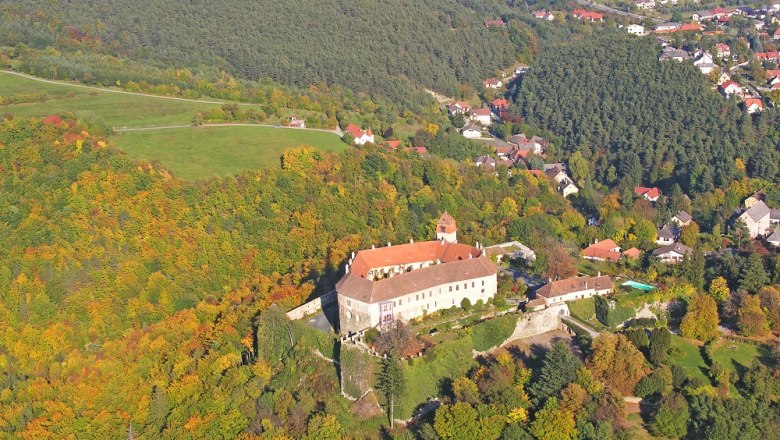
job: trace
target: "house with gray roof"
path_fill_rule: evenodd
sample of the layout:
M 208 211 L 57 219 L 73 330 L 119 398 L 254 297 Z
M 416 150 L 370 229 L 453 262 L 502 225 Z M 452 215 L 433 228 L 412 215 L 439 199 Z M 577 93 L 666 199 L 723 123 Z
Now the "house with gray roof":
M 669 245 L 659 247 L 652 252 L 652 256 L 665 263 L 675 263 L 683 260 L 687 256 L 692 254 L 693 250 L 689 247 L 679 243 L 673 243 Z
M 764 202 L 759 200 L 741 214 L 736 221 L 742 221 L 748 229 L 751 238 L 762 237 L 767 235 L 770 233 L 771 219 L 771 210 Z

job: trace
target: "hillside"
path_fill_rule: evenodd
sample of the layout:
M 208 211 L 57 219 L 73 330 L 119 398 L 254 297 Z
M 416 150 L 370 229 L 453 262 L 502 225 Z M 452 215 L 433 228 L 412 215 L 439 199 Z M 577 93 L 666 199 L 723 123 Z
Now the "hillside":
M 210 64 L 224 66 L 240 76 L 251 79 L 268 78 L 284 83 L 305 87 L 315 83 L 337 84 L 366 93 L 402 97 L 395 89 L 403 88 L 406 80 L 450 94 L 455 94 L 459 83 L 477 85 L 498 68 L 513 63 L 526 47 L 528 30 L 512 26 L 502 29 L 488 29 L 483 24 L 483 20 L 497 18 L 498 5 L 488 7 L 490 12 L 476 11 L 467 6 L 468 2 L 393 0 L 336 0 L 288 2 L 228 0 L 181 2 L 169 0 L 155 0 L 55 2 L 36 0 L 26 0 L 17 4 L 29 10 L 43 10 L 77 29 L 78 34 L 95 35 L 106 44 L 135 56 L 194 66 Z
M 766 111 L 752 118 L 740 110 L 735 102 L 727 100 L 711 89 L 706 78 L 692 65 L 658 61 L 659 49 L 653 39 L 636 39 L 629 36 L 603 34 L 593 38 L 546 52 L 539 58 L 514 92 L 515 108 L 529 123 L 552 131 L 564 138 L 564 149 L 570 154 L 578 150 L 591 164 L 592 172 L 600 182 L 612 186 L 622 179 L 629 185 L 662 181 L 676 181 L 693 192 L 707 191 L 730 182 L 740 173 L 734 159 L 741 158 L 751 176 L 772 180 L 777 172 L 779 140 L 776 132 L 778 112 Z

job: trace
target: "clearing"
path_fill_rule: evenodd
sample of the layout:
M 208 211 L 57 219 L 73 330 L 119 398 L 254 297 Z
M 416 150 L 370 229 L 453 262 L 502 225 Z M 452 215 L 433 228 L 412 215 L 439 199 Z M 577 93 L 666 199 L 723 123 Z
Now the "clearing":
M 59 82 L 50 82 L 19 76 L 6 72 L 0 72 L 0 95 L 7 97 L 45 93 L 46 99 L 40 102 L 0 105 L 0 114 L 19 116 L 42 117 L 57 113 L 70 112 L 80 115 L 91 114 L 115 128 L 134 128 L 176 126 L 185 126 L 180 128 L 142 130 L 119 133 L 112 137 L 113 142 L 135 160 L 156 161 L 180 178 L 188 180 L 234 175 L 243 170 L 278 166 L 281 153 L 287 148 L 304 144 L 313 146 L 325 151 L 344 151 L 347 146 L 337 135 L 323 131 L 253 126 L 189 127 L 196 112 L 222 106 L 217 103 L 124 93 L 111 89 L 103 89 Z M 246 107 L 260 109 L 259 105 L 241 105 Z
M 668 358 L 669 362 L 683 368 L 689 375 L 689 377 L 696 377 L 702 380 L 703 383 L 710 384 L 710 380 L 708 376 L 709 368 L 702 356 L 700 347 L 688 340 L 676 335 L 672 335 L 671 340 L 671 346 L 670 350 L 679 349 L 678 354 L 669 353 Z
M 285 149 L 305 144 L 314 146 L 324 151 L 344 151 L 347 146 L 339 137 L 331 133 L 305 130 L 255 126 L 235 126 L 215 127 L 193 127 L 126 132 L 114 138 L 115 143 L 134 160 L 142 159 L 159 162 L 177 177 L 186 180 L 192 180 L 233 175 L 242 170 L 266 167 L 278 167 L 280 163 L 280 156 Z

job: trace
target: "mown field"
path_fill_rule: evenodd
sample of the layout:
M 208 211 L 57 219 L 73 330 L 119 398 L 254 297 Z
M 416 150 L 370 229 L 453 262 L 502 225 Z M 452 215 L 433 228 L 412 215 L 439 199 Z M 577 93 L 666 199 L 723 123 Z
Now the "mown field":
M 233 175 L 243 170 L 278 165 L 281 153 L 287 148 L 306 144 L 328 151 L 343 151 L 346 147 L 339 137 L 331 133 L 268 127 L 227 126 L 223 127 L 192 127 L 125 132 L 114 135 L 113 142 L 133 159 L 156 161 L 176 176 L 186 180 Z M 0 94 L 4 97 L 45 93 L 46 101 L 5 105 L 0 105 L 0 115 L 41 117 L 64 112 L 72 112 L 78 115 L 91 114 L 115 128 L 159 127 L 173 125 L 189 125 L 196 112 L 220 106 L 216 104 L 171 99 L 162 97 L 132 95 L 65 84 L 53 84 L 0 72 Z
M 227 127 L 193 127 L 146 131 L 125 132 L 115 137 L 115 143 L 133 159 L 143 159 L 157 161 L 176 176 L 185 180 L 194 180 L 211 177 L 221 177 L 234 174 L 241 170 L 265 167 L 279 166 L 281 153 L 287 148 L 302 145 L 312 145 L 324 151 L 343 151 L 347 146 L 339 137 L 332 133 L 283 128 L 252 126 Z

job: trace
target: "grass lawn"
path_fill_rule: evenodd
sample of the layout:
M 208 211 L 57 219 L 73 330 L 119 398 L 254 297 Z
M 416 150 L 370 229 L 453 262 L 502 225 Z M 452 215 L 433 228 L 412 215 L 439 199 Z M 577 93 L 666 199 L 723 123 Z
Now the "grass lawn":
M 236 126 L 234 127 L 194 127 L 158 130 L 125 132 L 115 138 L 115 143 L 133 159 L 141 159 L 157 161 L 176 176 L 185 180 L 191 180 L 232 175 L 241 170 L 265 167 L 279 167 L 281 153 L 287 148 L 304 144 L 313 146 L 325 151 L 343 151 L 348 147 L 339 137 L 331 133 L 291 129 L 267 127 Z
M 736 363 L 749 368 L 755 358 L 759 356 L 761 350 L 757 346 L 747 343 L 722 339 L 713 354 L 714 361 L 727 368 L 734 368 Z
M 189 124 L 196 112 L 217 107 L 221 105 L 168 99 L 163 97 L 149 97 L 102 91 L 60 84 L 46 83 L 5 73 L 0 73 L 0 94 L 6 96 L 46 92 L 48 99 L 44 102 L 29 103 L 0 106 L 0 113 L 21 116 L 39 117 L 64 112 L 71 112 L 75 113 L 86 112 L 92 113 L 113 127 L 130 127 L 161 126 L 175 124 Z
M 672 348 L 678 348 L 682 353 L 677 356 L 669 355 L 668 359 L 672 363 L 686 370 L 690 377 L 698 377 L 705 383 L 709 384 L 710 380 L 706 373 L 709 369 L 704 359 L 701 354 L 700 348 L 689 341 L 677 335 L 672 335 L 671 344 Z
M 571 315 L 594 329 L 601 331 L 608 329 L 596 318 L 595 305 L 595 297 L 591 297 L 567 302 Z

